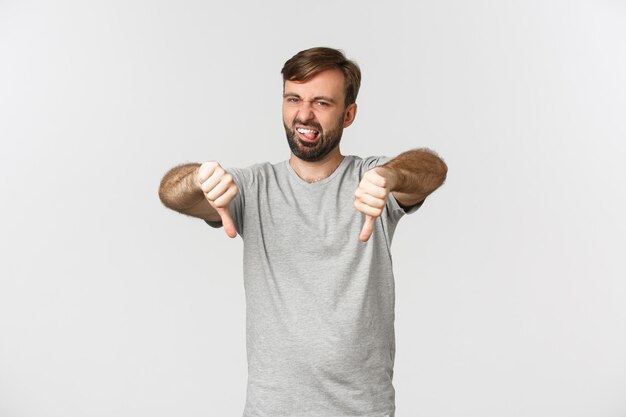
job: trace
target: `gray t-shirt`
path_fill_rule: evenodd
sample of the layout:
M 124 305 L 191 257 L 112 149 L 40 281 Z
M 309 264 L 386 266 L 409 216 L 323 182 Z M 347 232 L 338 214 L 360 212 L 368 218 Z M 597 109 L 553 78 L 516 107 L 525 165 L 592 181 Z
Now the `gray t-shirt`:
M 388 158 L 346 156 L 331 176 L 319 182 L 307 183 L 300 178 L 286 161 L 276 164 L 264 163 L 241 169 L 229 169 L 240 191 L 229 207 L 236 227 L 244 242 L 244 280 L 247 310 L 246 319 L 248 371 L 248 386 L 244 417 L 380 417 L 394 414 L 395 407 L 392 381 L 395 350 L 394 321 L 394 283 L 390 245 L 398 221 L 405 213 L 391 194 L 368 243 L 358 240 L 365 216 L 354 208 L 354 195 L 363 174 L 369 169 L 386 162 Z

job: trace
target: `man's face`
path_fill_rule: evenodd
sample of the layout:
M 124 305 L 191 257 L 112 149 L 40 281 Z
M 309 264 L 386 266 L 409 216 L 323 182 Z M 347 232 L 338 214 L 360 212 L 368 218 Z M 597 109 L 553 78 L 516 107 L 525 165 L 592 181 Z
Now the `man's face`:
M 286 81 L 284 85 L 283 114 L 283 121 L 289 146 L 293 154 L 300 159 L 311 162 L 322 160 L 332 151 L 338 148 L 344 128 L 349 126 L 354 119 L 356 112 L 356 104 L 352 104 L 345 109 L 345 82 L 343 72 L 334 69 L 321 72 L 305 82 Z

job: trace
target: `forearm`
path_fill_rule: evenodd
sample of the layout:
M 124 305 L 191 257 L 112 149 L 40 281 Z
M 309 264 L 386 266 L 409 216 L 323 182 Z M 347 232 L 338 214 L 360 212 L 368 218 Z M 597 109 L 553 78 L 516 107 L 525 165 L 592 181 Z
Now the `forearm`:
M 404 152 L 382 166 L 392 172 L 391 178 L 390 189 L 400 204 L 405 207 L 410 207 L 422 201 L 430 194 L 443 184 L 446 178 L 447 172 L 447 166 L 441 158 L 435 153 L 428 149 L 423 148 Z
M 200 205 L 205 208 L 208 204 L 204 195 L 196 179 L 197 171 L 200 166 L 198 163 L 190 163 L 177 166 L 168 171 L 162 179 L 159 189 L 159 197 L 164 205 L 169 208 L 182 213 L 193 215 L 197 206 Z

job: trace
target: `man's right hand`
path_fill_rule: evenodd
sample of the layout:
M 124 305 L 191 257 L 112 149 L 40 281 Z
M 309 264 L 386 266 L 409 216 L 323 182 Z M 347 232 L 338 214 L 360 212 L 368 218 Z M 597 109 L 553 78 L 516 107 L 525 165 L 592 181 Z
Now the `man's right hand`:
M 207 200 L 216 211 L 222 221 L 224 229 L 227 235 L 232 238 L 236 237 L 237 233 L 229 209 L 229 205 L 238 192 L 238 188 L 233 179 L 232 175 L 225 171 L 217 161 L 204 162 L 198 169 L 197 174 L 197 181 Z

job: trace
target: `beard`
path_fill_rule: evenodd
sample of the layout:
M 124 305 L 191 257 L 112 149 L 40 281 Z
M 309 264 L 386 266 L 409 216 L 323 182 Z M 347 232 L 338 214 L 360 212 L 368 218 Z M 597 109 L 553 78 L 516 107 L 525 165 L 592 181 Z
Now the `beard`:
M 312 121 L 304 122 L 295 118 L 290 129 L 285 122 L 283 122 L 288 143 L 292 153 L 298 158 L 308 162 L 315 162 L 321 160 L 340 144 L 343 131 L 342 121 L 344 116 L 342 116 L 335 125 L 325 132 L 320 124 Z M 300 140 L 295 129 L 296 125 L 307 128 L 316 129 L 319 133 L 316 142 L 311 143 Z

